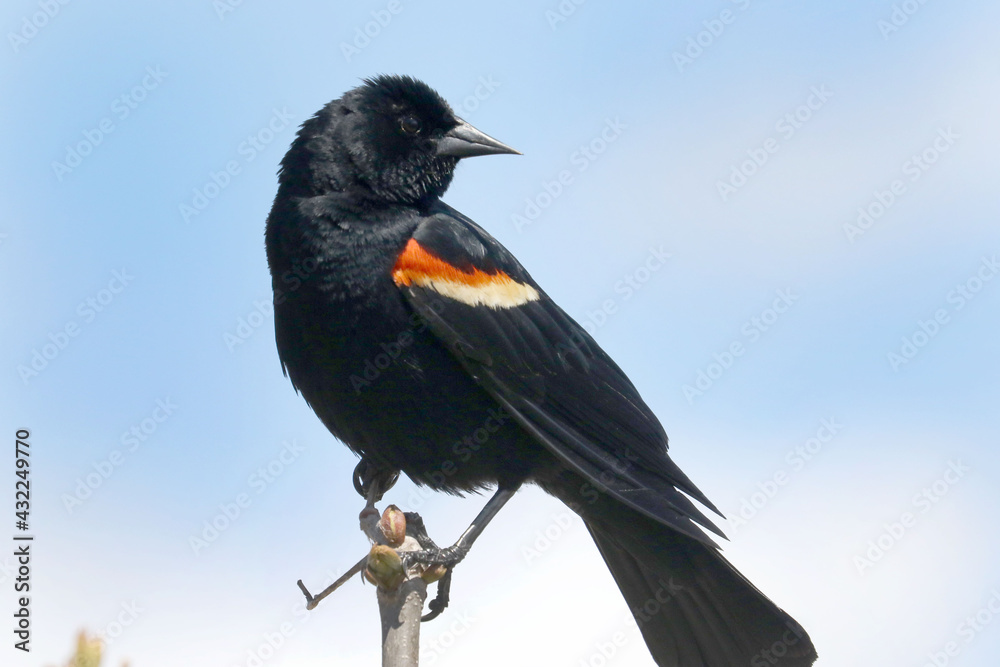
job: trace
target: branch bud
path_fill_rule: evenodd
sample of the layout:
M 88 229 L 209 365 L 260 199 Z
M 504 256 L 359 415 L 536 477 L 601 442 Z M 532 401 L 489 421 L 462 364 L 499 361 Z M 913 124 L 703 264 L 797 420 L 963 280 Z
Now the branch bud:
M 379 527 L 386 540 L 387 544 L 394 548 L 401 546 L 406 536 L 406 521 L 404 513 L 395 505 L 388 505 L 383 513 L 379 523 Z
M 443 565 L 435 565 L 424 568 L 424 569 L 420 576 L 423 581 L 428 584 L 435 582 L 442 578 L 447 572 L 447 568 Z
M 382 588 L 389 590 L 395 590 L 405 578 L 405 572 L 401 558 L 393 548 L 383 545 L 374 545 L 369 553 L 367 567 L 365 571 L 366 578 Z

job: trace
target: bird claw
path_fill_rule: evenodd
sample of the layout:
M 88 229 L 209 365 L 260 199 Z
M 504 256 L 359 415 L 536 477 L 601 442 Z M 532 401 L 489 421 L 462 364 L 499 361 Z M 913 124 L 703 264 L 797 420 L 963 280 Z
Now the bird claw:
M 353 474 L 353 480 L 355 489 L 362 497 L 368 499 L 374 492 L 374 502 L 381 500 L 383 494 L 395 484 L 399 476 L 399 471 L 383 467 L 371 459 L 367 458 L 362 458 L 357 465 Z
M 438 587 L 436 596 L 428 605 L 429 612 L 421 617 L 421 622 L 427 622 L 434 619 L 442 613 L 449 604 L 450 600 L 450 589 L 452 574 L 452 570 L 448 569 L 443 577 L 437 583 Z

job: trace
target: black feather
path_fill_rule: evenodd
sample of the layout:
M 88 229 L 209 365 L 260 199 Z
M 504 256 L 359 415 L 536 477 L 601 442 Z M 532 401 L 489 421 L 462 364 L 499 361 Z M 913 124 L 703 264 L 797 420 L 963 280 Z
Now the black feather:
M 450 183 L 457 159 L 447 156 L 461 130 L 471 136 L 439 95 L 423 83 L 407 77 L 378 76 L 330 103 L 304 124 L 281 165 L 279 190 L 267 222 L 266 241 L 275 299 L 275 329 L 279 356 L 288 376 L 330 431 L 357 453 L 407 474 L 417 483 L 453 493 L 531 482 L 555 495 L 583 517 L 639 624 L 658 665 L 710 666 L 751 665 L 760 653 L 776 644 L 784 650 L 779 665 L 810 665 L 817 655 L 805 631 L 726 562 L 702 528 L 723 535 L 691 499 L 718 511 L 667 455 L 667 434 L 624 373 L 583 329 L 547 296 L 515 258 L 482 228 L 438 200 Z M 516 286 L 519 298 L 487 305 L 441 286 L 470 278 L 478 272 Z M 397 276 L 397 263 L 413 244 L 451 272 L 418 283 Z M 450 131 L 449 150 L 437 150 Z

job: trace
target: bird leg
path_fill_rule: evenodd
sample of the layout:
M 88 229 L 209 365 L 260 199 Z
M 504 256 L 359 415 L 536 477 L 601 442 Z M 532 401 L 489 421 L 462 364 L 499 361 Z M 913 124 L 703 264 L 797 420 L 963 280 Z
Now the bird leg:
M 429 612 L 421 618 L 422 622 L 430 621 L 440 615 L 449 604 L 453 567 L 465 557 L 474 542 L 492 519 L 514 494 L 518 487 L 499 489 L 483 508 L 466 531 L 461 535 L 455 545 L 443 549 L 438 547 L 428 535 L 421 517 L 414 513 L 406 513 L 407 523 L 407 533 L 415 538 L 424 550 L 401 553 L 405 568 L 416 562 L 426 565 L 443 565 L 448 568 L 445 574 L 439 581 L 435 598 L 428 604 Z
M 466 530 L 458 539 L 454 545 L 444 548 L 430 548 L 419 551 L 412 551 L 402 554 L 404 563 L 407 567 L 417 563 L 425 565 L 443 565 L 450 568 L 456 565 L 466 556 L 474 542 L 499 511 L 516 492 L 518 487 L 509 488 L 499 488 Z
M 415 563 L 427 566 L 443 565 L 448 569 L 438 583 L 437 594 L 429 604 L 429 612 L 420 619 L 425 622 L 432 620 L 442 613 L 449 603 L 453 568 L 466 556 L 474 542 L 499 511 L 516 492 L 520 485 L 509 488 L 499 488 L 466 530 L 452 547 L 440 548 L 430 537 L 419 514 L 410 512 L 404 513 L 406 521 L 406 534 L 418 542 L 422 550 L 400 552 L 404 569 L 409 570 Z M 366 506 L 362 513 L 362 517 L 369 512 L 376 512 L 374 505 L 398 478 L 398 471 L 382 468 L 369 459 L 362 459 L 354 471 L 355 488 L 366 500 Z M 316 599 L 326 596 L 325 592 Z

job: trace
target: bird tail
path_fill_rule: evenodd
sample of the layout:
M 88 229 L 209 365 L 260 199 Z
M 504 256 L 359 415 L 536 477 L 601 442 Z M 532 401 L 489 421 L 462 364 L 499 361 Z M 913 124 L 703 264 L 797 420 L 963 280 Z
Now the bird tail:
M 659 667 L 806 667 L 816 661 L 817 653 L 804 629 L 788 614 L 779 608 L 742 575 L 711 545 L 669 528 L 603 494 L 599 501 L 591 505 L 570 505 L 581 515 L 635 618 L 649 650 Z

